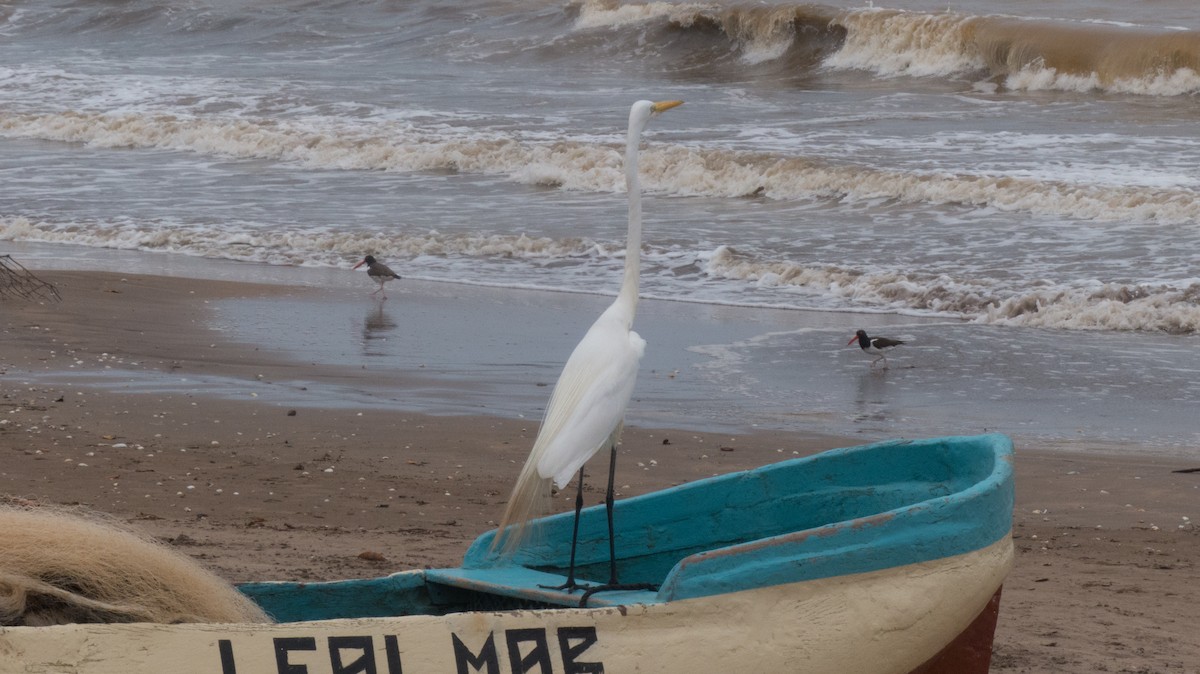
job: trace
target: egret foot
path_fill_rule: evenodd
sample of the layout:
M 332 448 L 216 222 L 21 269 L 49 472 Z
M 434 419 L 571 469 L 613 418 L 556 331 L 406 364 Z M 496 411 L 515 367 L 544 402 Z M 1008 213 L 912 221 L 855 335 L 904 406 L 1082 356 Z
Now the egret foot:
M 574 579 L 569 578 L 566 582 L 557 586 L 543 585 L 539 584 L 538 588 L 567 592 L 569 595 L 577 590 L 590 590 L 596 586 L 577 583 Z
M 594 594 L 599 592 L 614 591 L 633 591 L 637 590 L 646 591 L 658 591 L 658 586 L 647 583 L 632 583 L 628 584 L 614 583 L 599 585 L 587 587 L 584 593 L 581 597 L 579 607 L 586 607 L 588 599 Z

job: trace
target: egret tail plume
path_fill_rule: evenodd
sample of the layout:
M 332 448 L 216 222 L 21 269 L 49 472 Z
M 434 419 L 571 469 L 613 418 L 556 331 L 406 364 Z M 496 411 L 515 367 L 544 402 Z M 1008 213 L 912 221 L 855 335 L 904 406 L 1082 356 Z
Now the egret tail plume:
M 563 422 L 562 415 L 555 411 L 562 408 L 555 401 L 562 395 L 557 384 L 549 402 L 532 449 L 514 486 L 495 536 L 489 549 L 490 554 L 499 550 L 501 558 L 508 558 L 526 539 L 528 521 L 550 513 L 553 484 L 553 475 L 544 477 L 539 470 L 539 462 L 545 451 L 549 439 Z
M 489 550 L 492 554 L 499 551 L 501 557 L 510 557 L 528 537 L 528 523 L 532 520 L 550 513 L 553 482 L 553 478 L 544 478 L 539 475 L 535 460 L 526 463 L 511 494 L 505 511 Z
M 618 441 L 623 427 L 619 413 L 613 412 L 612 406 L 623 409 L 632 392 L 633 377 L 638 359 L 644 344 L 639 337 L 631 341 L 627 335 L 625 340 L 636 355 L 626 359 L 626 367 L 615 369 L 617 382 L 610 382 L 598 370 L 619 360 L 615 355 L 605 360 L 590 357 L 587 349 L 576 348 L 555 385 L 536 439 L 513 490 L 490 550 L 500 549 L 502 558 L 510 556 L 528 537 L 527 525 L 530 520 L 550 513 L 552 487 L 564 488 L 587 460 L 601 448 L 610 446 Z M 611 307 L 596 322 L 602 326 L 614 322 L 625 332 L 632 316 Z M 585 346 L 605 332 L 594 325 L 579 346 Z M 606 382 L 599 386 L 590 385 L 598 381 Z M 608 420 L 615 415 L 616 421 Z

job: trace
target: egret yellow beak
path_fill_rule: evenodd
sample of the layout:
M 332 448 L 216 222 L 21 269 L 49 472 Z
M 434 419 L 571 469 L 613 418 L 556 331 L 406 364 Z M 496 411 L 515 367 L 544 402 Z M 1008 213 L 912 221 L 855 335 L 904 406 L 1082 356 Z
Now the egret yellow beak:
M 652 108 L 652 112 L 657 114 L 678 106 L 685 102 L 681 100 L 672 100 L 670 101 L 662 101 L 653 103 Z

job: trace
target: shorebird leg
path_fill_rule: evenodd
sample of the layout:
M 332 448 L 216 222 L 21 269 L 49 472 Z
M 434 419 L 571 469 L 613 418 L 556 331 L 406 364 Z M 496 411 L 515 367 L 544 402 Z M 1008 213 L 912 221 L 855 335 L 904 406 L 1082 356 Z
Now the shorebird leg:
M 538 585 L 543 588 L 564 591 L 571 593 L 578 589 L 587 589 L 588 586 L 581 585 L 576 582 L 574 574 L 575 570 L 577 540 L 579 529 L 580 515 L 583 504 L 583 492 L 584 470 L 581 466 L 578 478 L 578 488 L 575 503 L 575 513 L 568 574 L 566 582 L 558 586 L 552 586 Z
M 615 441 L 611 446 L 609 476 L 606 494 L 606 507 L 608 526 L 610 557 L 610 578 L 608 584 L 588 587 L 581 598 L 579 606 L 585 607 L 590 596 L 598 592 L 607 591 L 632 590 L 657 590 L 657 586 L 647 583 L 619 584 L 616 566 L 615 541 L 613 520 L 615 468 L 617 453 Z

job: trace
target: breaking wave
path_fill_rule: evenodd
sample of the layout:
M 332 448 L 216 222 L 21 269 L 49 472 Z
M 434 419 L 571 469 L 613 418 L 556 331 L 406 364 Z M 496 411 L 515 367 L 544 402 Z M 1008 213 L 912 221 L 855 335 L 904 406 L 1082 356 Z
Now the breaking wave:
M 68 112 L 0 116 L 0 135 L 83 143 L 95 146 L 153 148 L 241 158 L 278 160 L 321 169 L 399 171 L 451 171 L 504 176 L 518 183 L 553 186 L 577 191 L 620 192 L 624 187 L 621 153 L 616 145 L 570 141 L 535 143 L 497 134 L 452 136 L 398 124 L 367 125 L 188 118 L 178 116 Z M 1194 191 L 1180 187 L 1092 184 L 1042 180 L 1015 176 L 894 170 L 782 155 L 656 144 L 644 151 L 641 169 L 645 189 L 662 194 L 724 198 L 761 197 L 777 200 L 828 199 L 851 202 L 883 199 L 906 203 L 951 204 L 1088 220 L 1176 224 L 1200 220 L 1200 201 Z
M 866 71 L 881 77 L 968 77 L 990 80 L 1011 90 L 1097 91 L 1154 96 L 1173 96 L 1200 92 L 1200 31 L 1004 16 L 977 16 L 954 12 L 928 13 L 879 8 L 844 10 L 813 4 L 767 6 L 663 3 L 621 4 L 604 0 L 590 0 L 580 3 L 576 29 L 619 28 L 656 22 L 681 30 L 715 30 L 743 52 L 744 59 L 753 63 L 815 46 L 824 54 L 819 64 L 827 69 Z
M 602 244 L 586 239 L 556 239 L 523 235 L 445 234 L 434 231 L 385 235 L 372 232 L 284 231 L 276 226 L 268 229 L 230 223 L 231 229 L 218 230 L 206 227 L 192 227 L 180 222 L 146 223 L 121 222 L 91 223 L 55 223 L 34 220 L 26 217 L 0 217 L 0 240 L 44 242 L 130 250 L 174 252 L 188 255 L 277 264 L 312 266 L 346 266 L 359 258 L 362 250 L 370 250 L 381 257 L 410 259 L 422 256 L 539 259 L 577 258 L 592 255 L 616 255 Z
M 957 279 L 947 275 L 926 276 L 899 272 L 872 272 L 836 267 L 812 267 L 786 262 L 762 262 L 728 247 L 721 247 L 708 258 L 706 273 L 718 278 L 807 291 L 813 294 L 838 298 L 854 306 L 906 313 L 955 316 L 981 323 L 1079 330 L 1161 331 L 1176 334 L 1200 333 L 1200 278 L 1174 283 L 1148 284 L 1092 283 L 1080 286 L 1017 287 L 984 279 Z
M 643 253 L 648 263 L 643 275 L 647 292 L 660 296 L 705 302 L 746 304 L 745 286 L 791 291 L 758 296 L 764 306 L 950 316 L 982 323 L 1079 330 L 1157 331 L 1188 334 L 1200 332 L 1200 277 L 1171 283 L 1023 282 L 882 270 L 872 270 L 767 260 L 726 245 L 710 251 L 683 251 L 647 246 Z M 455 234 L 430 231 L 397 233 L 284 231 L 277 227 L 253 229 L 248 225 L 226 230 L 187 226 L 183 223 L 51 223 L 23 217 L 0 217 L 0 239 L 163 252 L 274 264 L 347 268 L 367 249 L 388 260 L 406 260 L 409 266 L 420 268 L 422 258 L 460 258 L 473 268 L 482 260 L 519 260 L 534 265 L 557 267 L 598 261 L 618 265 L 625 251 L 618 245 L 582 238 L 533 237 L 522 234 Z M 495 276 L 495 284 L 532 287 L 516 275 Z M 428 267 L 454 280 L 454 266 L 436 262 Z M 579 291 L 594 291 L 595 278 L 589 274 L 579 279 Z M 695 259 L 696 273 L 680 274 L 679 260 Z

